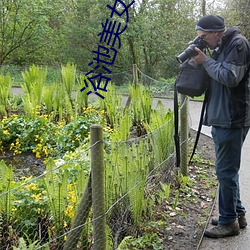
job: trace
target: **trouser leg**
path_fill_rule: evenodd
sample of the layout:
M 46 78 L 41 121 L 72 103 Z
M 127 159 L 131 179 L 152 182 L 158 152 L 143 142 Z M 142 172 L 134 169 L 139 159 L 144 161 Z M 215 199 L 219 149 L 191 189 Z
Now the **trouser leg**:
M 219 183 L 219 224 L 229 224 L 234 222 L 238 215 L 245 213 L 245 210 L 241 203 L 240 197 L 239 184 L 239 173 L 241 156 L 241 152 L 242 146 L 248 131 L 248 128 L 231 129 L 227 129 L 216 127 L 212 127 L 212 134 L 215 145 L 216 159 L 216 172 Z

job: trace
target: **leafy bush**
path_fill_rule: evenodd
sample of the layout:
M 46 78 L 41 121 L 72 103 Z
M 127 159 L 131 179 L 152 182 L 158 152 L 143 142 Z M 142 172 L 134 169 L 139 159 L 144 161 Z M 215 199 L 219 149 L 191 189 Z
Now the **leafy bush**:
M 11 150 L 14 155 L 26 152 L 31 152 L 35 153 L 37 158 L 63 155 L 65 152 L 74 150 L 88 139 L 89 135 L 90 126 L 95 123 L 103 122 L 102 114 L 97 112 L 94 108 L 89 107 L 83 112 L 82 116 L 79 116 L 67 124 L 63 122 L 54 123 L 50 121 L 50 116 L 47 115 L 39 116 L 33 119 L 23 116 L 12 115 L 10 118 L 3 118 L 0 122 L 0 151 L 6 151 Z

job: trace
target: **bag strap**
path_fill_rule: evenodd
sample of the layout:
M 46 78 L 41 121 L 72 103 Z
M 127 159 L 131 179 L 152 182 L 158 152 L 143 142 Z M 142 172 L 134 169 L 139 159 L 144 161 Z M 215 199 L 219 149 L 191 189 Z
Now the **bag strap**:
M 205 111 L 207 100 L 207 91 L 206 89 L 205 94 L 204 101 L 203 101 L 200 117 L 198 129 L 196 135 L 196 137 L 192 153 L 190 157 L 189 164 L 191 164 L 193 156 L 194 156 L 198 143 L 202 127 L 203 119 Z
M 178 130 L 179 125 L 179 121 L 178 104 L 178 95 L 176 85 L 177 79 L 174 84 L 174 122 L 175 132 L 174 137 L 176 153 L 176 167 L 180 168 L 180 147 L 179 132 L 179 128 Z

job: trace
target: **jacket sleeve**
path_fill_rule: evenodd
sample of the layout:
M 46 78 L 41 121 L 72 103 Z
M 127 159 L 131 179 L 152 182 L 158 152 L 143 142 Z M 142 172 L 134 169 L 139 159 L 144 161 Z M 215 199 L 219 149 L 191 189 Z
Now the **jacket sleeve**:
M 242 38 L 235 39 L 227 49 L 228 52 L 224 55 L 224 59 L 219 57 L 217 61 L 210 57 L 207 57 L 204 62 L 203 65 L 208 74 L 212 78 L 217 82 L 228 87 L 237 87 L 241 80 L 242 80 L 248 69 L 249 65 L 250 56 L 248 43 Z

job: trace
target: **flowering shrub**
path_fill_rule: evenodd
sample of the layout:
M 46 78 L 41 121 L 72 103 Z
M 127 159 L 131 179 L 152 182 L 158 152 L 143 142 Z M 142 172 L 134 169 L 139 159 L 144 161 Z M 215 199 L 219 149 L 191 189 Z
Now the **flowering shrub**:
M 14 155 L 20 154 L 24 152 L 33 152 L 37 158 L 53 156 L 61 156 L 68 151 L 73 151 L 83 143 L 87 142 L 89 139 L 89 134 L 90 126 L 95 123 L 103 123 L 104 119 L 103 113 L 99 113 L 93 108 L 90 107 L 85 109 L 82 115 L 74 119 L 67 124 L 63 121 L 56 123 L 51 121 L 49 115 L 36 116 L 38 117 L 32 119 L 25 116 L 21 116 L 13 115 L 7 118 L 3 118 L 0 122 L 0 152 L 8 151 L 12 151 Z

